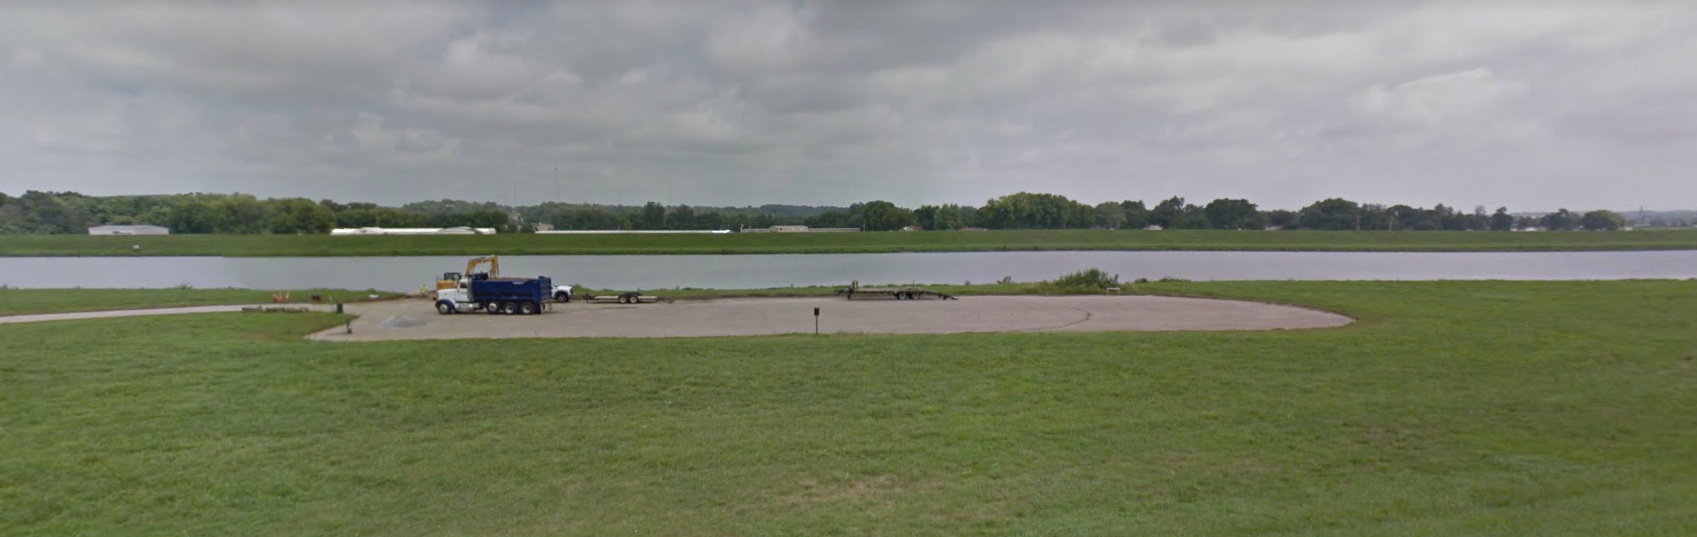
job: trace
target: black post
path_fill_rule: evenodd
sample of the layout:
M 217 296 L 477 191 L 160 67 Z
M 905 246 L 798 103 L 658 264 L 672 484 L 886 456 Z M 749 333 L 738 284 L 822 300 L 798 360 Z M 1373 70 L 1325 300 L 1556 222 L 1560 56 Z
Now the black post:
M 815 326 L 815 334 L 818 335 L 819 331 L 819 322 L 820 308 L 816 307 L 814 308 Z

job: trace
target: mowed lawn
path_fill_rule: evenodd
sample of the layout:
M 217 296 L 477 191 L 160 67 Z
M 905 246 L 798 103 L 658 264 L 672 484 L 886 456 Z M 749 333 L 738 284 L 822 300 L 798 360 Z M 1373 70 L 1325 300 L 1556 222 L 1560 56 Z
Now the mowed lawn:
M 1007 231 L 971 231 L 826 233 L 636 234 L 563 235 L 507 234 L 472 236 L 193 235 L 139 236 L 0 235 L 0 256 L 218 256 L 241 257 L 299 256 L 390 256 L 547 255 L 862 253 L 971 251 L 1164 250 L 1269 251 L 1563 251 L 1697 250 L 1697 230 L 1659 230 L 1608 232 L 1555 232 L 1529 233 L 1444 231 L 1403 231 L 1071 230 L 1011 230 Z
M 535 340 L 342 344 L 302 341 L 297 335 L 341 322 L 331 315 L 212 315 L 0 326 L 0 535 L 1287 535 L 1697 535 L 1697 281 L 1653 282 L 1165 283 L 1143 286 L 1159 292 L 1252 298 L 1325 307 L 1362 320 L 1349 328 L 1287 332 L 775 337 L 678 340 Z

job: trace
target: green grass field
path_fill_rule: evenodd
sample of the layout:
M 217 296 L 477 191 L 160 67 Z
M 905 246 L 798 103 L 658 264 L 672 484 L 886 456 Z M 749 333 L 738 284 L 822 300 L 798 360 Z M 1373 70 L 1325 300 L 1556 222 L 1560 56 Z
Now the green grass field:
M 353 237 L 269 235 L 184 235 L 144 237 L 17 235 L 0 237 L 0 256 L 219 256 L 242 257 L 297 256 L 485 255 L 490 253 L 544 255 L 858 253 L 969 251 L 1099 250 L 1360 251 L 1577 251 L 1600 250 L 1697 250 L 1697 231 L 1571 232 L 1530 233 L 1454 232 L 1207 231 L 1134 231 L 1063 230 L 1037 231 L 827 233 L 774 233 L 714 235 L 549 235 L 513 234 L 486 236 L 379 236 Z
M 1259 283 L 1156 283 L 1144 291 L 1307 304 L 1353 315 L 1361 322 L 1341 329 L 1248 333 L 1142 333 L 780 337 L 661 340 L 515 340 L 341 344 L 303 341 L 297 336 L 342 322 L 335 315 L 209 316 L 0 325 L 0 535 L 1190 535 L 1697 535 L 1697 281 L 1627 282 Z
M 272 291 L 237 289 L 206 289 L 174 288 L 170 289 L 0 289 L 0 316 L 88 311 L 104 311 L 212 305 L 242 305 L 272 303 Z M 306 302 L 316 293 L 328 301 L 353 302 L 367 300 L 370 295 L 390 296 L 394 293 L 369 290 L 361 291 L 322 289 L 289 291 L 291 302 Z

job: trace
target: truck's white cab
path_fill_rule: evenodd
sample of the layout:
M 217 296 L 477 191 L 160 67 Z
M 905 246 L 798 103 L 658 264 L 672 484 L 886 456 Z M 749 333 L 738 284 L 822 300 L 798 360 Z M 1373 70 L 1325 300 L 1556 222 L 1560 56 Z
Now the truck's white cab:
M 467 286 L 467 281 L 463 278 L 458 281 L 454 287 L 445 289 L 437 289 L 436 294 L 435 305 L 439 312 L 443 314 L 478 311 L 481 307 L 471 300 L 470 290 Z
M 570 302 L 575 296 L 573 288 L 571 285 L 562 285 L 554 287 L 552 294 L 553 299 L 558 302 Z

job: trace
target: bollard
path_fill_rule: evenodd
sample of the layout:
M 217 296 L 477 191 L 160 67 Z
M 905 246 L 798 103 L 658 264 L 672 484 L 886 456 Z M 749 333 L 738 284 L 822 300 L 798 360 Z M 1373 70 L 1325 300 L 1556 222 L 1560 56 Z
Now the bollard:
M 352 334 L 351 324 L 351 320 L 346 322 L 346 333 L 348 334 Z
M 820 308 L 816 307 L 813 312 L 815 319 L 815 334 L 818 335 L 819 333 L 819 324 Z
M 343 314 L 344 312 L 343 304 L 341 303 L 337 303 L 335 307 L 335 313 L 339 314 Z

